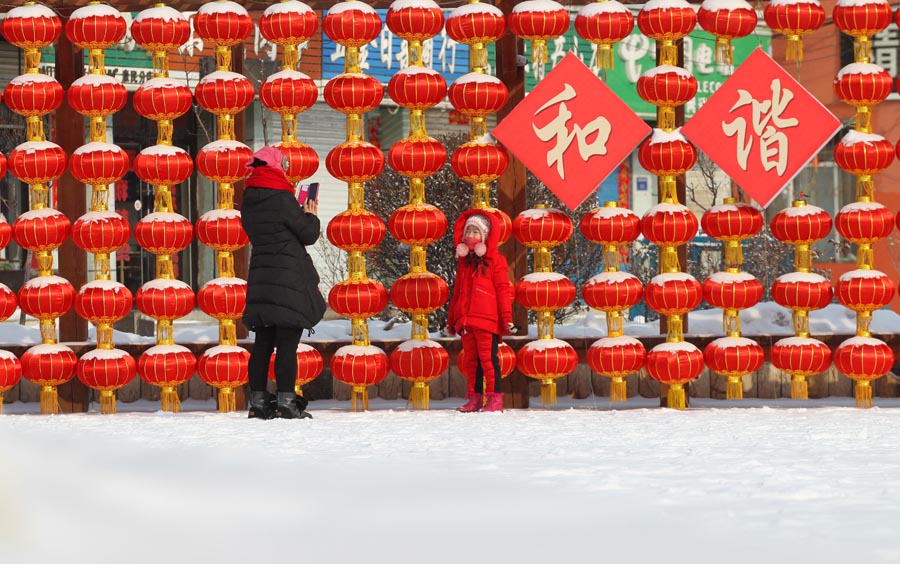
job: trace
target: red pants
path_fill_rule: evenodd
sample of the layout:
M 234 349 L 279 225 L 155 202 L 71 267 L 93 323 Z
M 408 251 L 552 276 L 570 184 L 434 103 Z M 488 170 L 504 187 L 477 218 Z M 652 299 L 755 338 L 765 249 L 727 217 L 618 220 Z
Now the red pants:
M 491 332 L 478 329 L 465 328 L 461 337 L 462 344 L 465 354 L 464 359 L 465 363 L 464 372 L 467 378 L 468 393 L 501 392 L 501 376 L 498 353 L 499 341 L 499 335 Z

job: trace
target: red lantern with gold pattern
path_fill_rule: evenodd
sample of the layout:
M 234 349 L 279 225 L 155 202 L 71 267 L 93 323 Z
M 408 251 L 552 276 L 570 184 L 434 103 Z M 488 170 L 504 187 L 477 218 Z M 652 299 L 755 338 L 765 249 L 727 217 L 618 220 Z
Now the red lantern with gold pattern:
M 390 289 L 390 299 L 396 307 L 413 315 L 427 315 L 443 305 L 449 297 L 449 288 L 447 284 L 440 276 L 427 272 L 412 272 L 402 276 L 394 282 Z
M 323 31 L 331 40 L 346 47 L 362 47 L 377 38 L 381 31 L 382 23 L 380 18 L 372 7 L 358 0 L 335 3 L 328 11 L 323 21 Z
M 21 378 L 22 374 L 22 368 L 18 358 L 11 352 L 4 350 L 0 350 L 0 414 L 2 414 L 3 406 L 3 394 L 17 385 Z
M 385 378 L 390 367 L 389 358 L 382 350 L 374 346 L 345 345 L 337 350 L 332 357 L 330 364 L 331 371 L 337 380 L 353 386 L 365 386 L 377 384 Z
M 582 296 L 589 307 L 606 312 L 615 312 L 630 308 L 638 304 L 643 296 L 643 286 L 638 278 L 628 273 L 616 271 L 617 272 L 603 272 L 589 279 L 582 287 Z
M 705 0 L 701 5 L 697 15 L 698 22 L 703 29 L 716 37 L 716 62 L 732 64 L 733 55 L 732 39 L 744 37 L 755 31 L 758 20 L 755 8 L 745 1 L 730 2 L 724 5 L 714 0 Z
M 218 115 L 239 113 L 245 109 L 252 103 L 255 94 L 252 83 L 243 75 L 228 71 L 215 71 L 202 78 L 195 89 L 195 97 L 200 106 L 210 112 Z
M 0 249 L 6 248 L 12 240 L 13 232 L 12 228 L 5 218 L 0 213 Z
M 421 42 L 437 35 L 442 31 L 444 23 L 444 17 L 442 9 L 432 0 L 418 0 L 414 2 L 405 1 L 392 3 L 388 10 L 386 17 L 386 25 L 393 34 L 408 42 L 416 41 Z
M 78 358 L 70 348 L 59 344 L 41 344 L 30 348 L 22 355 L 21 362 L 23 374 L 27 380 L 40 386 L 58 386 L 66 383 L 74 377 Z
M 388 156 L 388 163 L 398 174 L 410 178 L 418 178 L 423 179 L 436 173 L 442 169 L 447 160 L 447 152 L 442 143 L 430 137 L 423 139 L 412 137 L 397 141 L 391 146 Z
M 597 2 L 590 2 L 581 7 L 574 23 L 577 34 L 588 42 L 598 45 L 598 61 L 606 60 L 610 64 L 613 60 L 612 45 L 628 37 L 634 29 L 635 22 L 632 14 L 623 4 L 615 0 L 608 0 Z M 601 68 L 613 68 L 600 64 Z
M 204 351 L 198 360 L 197 371 L 202 380 L 208 384 L 219 389 L 239 387 L 249 382 L 247 369 L 250 353 L 241 347 L 225 345 L 218 345 Z
M 180 345 L 157 345 L 146 350 L 139 358 L 137 364 L 137 371 L 142 380 L 150 384 L 162 387 L 173 387 L 183 384 L 192 378 L 196 370 L 197 360 L 190 350 Z
M 232 252 L 248 244 L 249 240 L 241 222 L 241 215 L 238 210 L 230 209 L 213 209 L 203 214 L 197 222 L 195 230 L 198 240 L 203 244 L 220 252 Z
M 136 174 L 143 182 L 155 186 L 171 186 L 179 184 L 187 180 L 192 174 L 194 166 L 193 160 L 187 151 L 178 147 L 163 145 L 153 145 L 142 150 L 134 159 L 133 167 Z
M 142 313 L 159 320 L 175 320 L 188 314 L 194 309 L 195 299 L 194 293 L 189 285 L 179 280 L 163 279 L 154 279 L 144 284 L 138 291 L 135 297 L 135 304 Z
M 211 317 L 220 320 L 234 320 L 242 317 L 246 304 L 247 282 L 239 278 L 220 277 L 211 280 L 202 286 L 198 292 L 196 298 L 199 309 Z
M 447 35 L 456 42 L 471 45 L 478 43 L 486 44 L 494 42 L 500 39 L 506 31 L 505 19 L 502 11 L 498 8 L 486 3 L 477 3 L 460 6 L 454 9 L 447 17 L 446 26 Z
M 741 337 L 724 337 L 712 341 L 704 350 L 704 359 L 707 366 L 714 372 L 731 379 L 737 379 L 760 369 L 765 361 L 765 356 L 762 347 L 753 340 Z
M 854 202 L 843 207 L 835 217 L 834 222 L 835 228 L 842 237 L 857 244 L 871 244 L 887 237 L 894 228 L 894 214 L 885 206 L 876 202 Z
M 143 217 L 136 225 L 134 235 L 139 246 L 156 255 L 172 255 L 186 248 L 193 239 L 194 229 L 193 224 L 183 216 L 177 213 L 161 212 L 155 212 Z
M 575 285 L 563 274 L 552 272 L 537 272 L 523 276 L 515 286 L 515 292 L 516 300 L 524 307 L 538 312 L 553 311 L 563 308 L 574 301 L 576 294 Z
M 517 240 L 526 246 L 534 248 L 543 247 L 550 248 L 560 245 L 569 239 L 575 230 L 572 220 L 563 212 L 557 209 L 547 208 L 536 208 L 523 211 L 513 220 L 513 232 Z
M 518 37 L 532 41 L 532 61 L 548 62 L 546 42 L 562 35 L 566 32 L 569 26 L 569 14 L 565 7 L 553 0 L 526 0 L 515 5 L 509 17 L 509 27 L 511 32 Z
M 318 18 L 316 12 L 304 3 L 297 0 L 289 0 L 270 5 L 265 11 L 259 21 L 260 34 L 269 42 L 284 46 L 304 44 L 315 35 L 318 28 Z
M 129 159 L 127 153 L 119 146 L 112 144 L 100 142 L 90 142 L 77 148 L 69 160 L 69 169 L 72 175 L 80 182 L 91 185 L 106 185 L 114 183 L 123 177 L 129 170 Z
M 772 299 L 781 306 L 797 311 L 817 310 L 826 307 L 833 299 L 833 290 L 831 284 L 823 277 L 814 273 L 794 272 L 777 277 L 771 288 Z
M 290 141 L 289 143 L 279 142 L 273 146 L 278 149 L 289 162 L 288 170 L 285 173 L 286 178 L 290 183 L 295 183 L 310 177 L 319 169 L 319 159 L 318 155 L 314 149 L 308 145 L 297 141 Z
M 888 71 L 878 65 L 867 63 L 852 63 L 842 68 L 837 74 L 833 84 L 835 93 L 842 102 L 858 107 L 871 107 L 885 100 L 893 90 L 894 83 L 893 78 Z
M 448 98 L 453 107 L 467 117 L 483 117 L 497 112 L 505 106 L 508 99 L 508 90 L 506 86 L 501 80 L 494 76 L 481 73 L 471 72 L 456 79 L 450 86 L 448 92 Z
M 842 33 L 857 38 L 867 38 L 880 32 L 887 28 L 892 21 L 892 12 L 890 3 L 886 0 L 876 0 L 864 2 L 837 2 L 832 13 L 832 18 L 835 25 Z
M 66 170 L 66 152 L 59 146 L 54 143 L 45 141 L 36 141 L 21 143 L 9 153 L 8 160 L 9 168 L 13 175 L 26 184 L 45 184 L 60 177 Z
M 866 269 L 857 269 L 845 273 L 840 276 L 836 290 L 836 295 L 839 302 L 846 307 L 858 313 L 875 311 L 887 305 L 894 298 L 895 284 L 885 273 L 876 270 Z
M 131 293 L 123 284 L 108 280 L 95 280 L 82 286 L 76 295 L 74 301 L 75 310 L 79 316 L 95 324 L 111 324 L 123 318 L 132 310 L 133 298 Z
M 500 366 L 501 378 L 505 378 L 509 376 L 516 367 L 516 353 L 507 343 L 500 342 L 498 346 L 498 357 Z M 467 378 L 476 376 L 467 373 L 465 359 L 465 351 L 461 350 L 457 357 L 456 364 L 461 373 Z
M 19 246 L 34 252 L 54 250 L 63 244 L 70 233 L 71 223 L 64 214 L 52 208 L 45 208 L 38 210 L 32 210 L 19 215 L 13 223 L 13 238 Z
M 539 339 L 527 343 L 518 351 L 516 364 L 520 371 L 530 377 L 543 380 L 552 380 L 567 375 L 577 368 L 578 356 L 574 348 L 566 342 L 558 339 Z
M 72 308 L 75 292 L 74 286 L 65 279 L 57 276 L 41 276 L 30 280 L 21 287 L 18 293 L 18 299 L 20 307 L 25 313 L 39 319 L 55 319 L 65 314 Z
M 389 216 L 388 228 L 395 239 L 405 244 L 413 246 L 426 246 L 440 239 L 447 230 L 448 222 L 445 214 L 436 207 L 426 203 L 420 204 L 408 204 L 398 209 Z
M 250 173 L 246 165 L 250 162 L 253 152 L 249 147 L 237 141 L 223 140 L 216 140 L 202 147 L 196 156 L 196 165 L 199 172 L 211 180 L 218 183 L 233 183 L 243 179 Z
M 41 4 L 28 4 L 12 8 L 5 16 L 0 25 L 3 37 L 12 44 L 21 49 L 40 49 L 54 43 L 60 36 L 62 29 L 61 21 L 53 10 Z
M 703 283 L 703 299 L 717 308 L 728 310 L 743 310 L 754 306 L 763 298 L 763 285 L 754 275 L 744 272 L 717 272 L 710 275 Z
M 8 165 L 6 157 L 0 153 L 0 177 L 1 177 L 5 176 L 8 168 Z
M 152 78 L 141 85 L 133 96 L 133 105 L 138 114 L 153 121 L 172 120 L 186 113 L 191 107 L 193 100 L 193 96 L 189 87 L 181 81 L 169 78 Z
M 770 222 L 770 228 L 774 237 L 780 241 L 794 245 L 808 244 L 822 239 L 828 235 L 832 227 L 832 219 L 825 210 L 816 206 L 808 205 L 804 202 L 798 200 L 792 207 L 779 211 Z
M 703 231 L 709 236 L 719 240 L 739 242 L 754 236 L 760 232 L 763 226 L 764 219 L 761 211 L 748 204 L 734 202 L 717 205 L 712 207 L 703 214 L 700 221 Z
M 409 110 L 424 110 L 432 107 L 443 101 L 447 93 L 447 85 L 445 80 L 437 71 L 424 67 L 407 67 L 396 72 L 391 78 L 388 84 L 388 93 L 391 99 L 399 105 Z
M 72 228 L 72 236 L 73 242 L 77 247 L 90 253 L 111 253 L 117 250 L 127 243 L 130 237 L 130 226 L 127 219 L 115 211 L 91 211 L 78 218 Z
M 640 234 L 640 218 L 630 209 L 613 206 L 605 206 L 601 208 L 591 210 L 584 215 L 579 225 L 579 229 L 584 237 L 594 243 L 606 246 L 619 246 L 627 244 L 637 239 Z
M 621 378 L 640 370 L 644 365 L 646 357 L 646 351 L 643 345 L 637 339 L 625 336 L 608 337 L 597 340 L 590 346 L 587 352 L 587 361 L 592 370 L 607 377 L 616 378 Z
M 9 287 L 4 284 L 0 284 L 0 321 L 4 321 L 13 315 L 18 307 L 16 294 Z
M 680 39 L 688 34 L 694 29 L 697 19 L 696 13 L 689 3 L 684 0 L 668 0 L 661 2 L 647 3 L 638 14 L 637 23 L 640 30 L 643 34 L 657 41 L 674 41 Z
M 354 319 L 366 319 L 382 312 L 387 305 L 388 295 L 383 285 L 370 279 L 358 280 L 348 279 L 332 286 L 328 296 L 328 303 L 331 308 L 340 315 Z
M 894 146 L 882 136 L 869 133 L 864 133 L 853 130 L 843 137 L 840 143 L 836 144 L 834 151 L 834 161 L 842 169 L 854 175 L 873 175 L 884 171 L 894 160 Z
M 365 252 L 374 248 L 380 244 L 385 234 L 385 226 L 382 220 L 375 214 L 367 210 L 351 210 L 347 209 L 336 216 L 327 224 L 326 234 L 329 241 L 337 247 L 349 252 L 357 251 Z
M 430 382 L 445 373 L 449 365 L 449 355 L 442 345 L 434 341 L 427 340 L 409 340 L 402 343 L 391 352 L 390 359 L 391 369 L 401 378 L 414 382 Z
M 770 349 L 770 360 L 773 366 L 794 376 L 806 377 L 824 372 L 831 363 L 832 354 L 827 345 L 815 339 L 799 337 L 792 337 L 778 340 Z
M 506 213 L 496 208 L 490 207 L 492 208 L 483 208 L 478 211 L 487 216 L 495 216 L 497 221 L 495 225 L 499 225 L 499 236 L 498 245 L 501 245 L 508 240 L 512 233 L 512 221 Z
M 81 7 L 72 12 L 65 26 L 65 32 L 68 39 L 75 45 L 84 49 L 106 49 L 118 43 L 125 37 L 127 30 L 127 22 L 121 12 L 108 5 L 98 3 L 93 5 Z
M 330 174 L 339 180 L 349 183 L 363 183 L 379 175 L 384 167 L 384 155 L 380 148 L 370 143 L 363 141 L 341 143 L 329 151 L 326 160 L 326 168 Z
M 131 35 L 137 44 L 149 51 L 166 52 L 173 51 L 186 43 L 190 37 L 191 25 L 182 13 L 168 6 L 156 6 L 141 11 L 135 18 L 130 29 Z
M 792 61 L 802 60 L 802 37 L 815 31 L 822 27 L 826 18 L 825 10 L 817 0 L 782 0 L 778 2 L 768 2 L 764 10 L 764 18 L 769 28 L 787 37 L 787 60 Z
M 648 240 L 657 245 L 666 246 L 676 246 L 685 244 L 694 238 L 699 228 L 698 220 L 692 211 L 684 205 L 676 204 L 661 203 L 649 209 L 641 219 L 641 231 Z
M 452 154 L 451 163 L 454 173 L 466 182 L 474 184 L 489 183 L 499 178 L 509 165 L 509 158 L 506 150 L 496 144 L 471 141 L 459 146 Z
M 648 70 L 639 77 L 637 84 L 638 95 L 646 102 L 656 106 L 680 106 L 694 98 L 698 89 L 698 83 L 695 77 L 686 69 L 668 65 L 661 65 Z
M 45 115 L 54 111 L 61 105 L 64 97 L 63 89 L 59 82 L 49 76 L 42 74 L 24 74 L 14 78 L 9 82 L 4 91 L 4 102 L 15 113 L 28 117 Z
M 261 85 L 259 94 L 260 100 L 266 107 L 279 114 L 297 114 L 305 111 L 315 104 L 318 94 L 318 88 L 313 80 L 306 74 L 292 70 L 283 70 L 269 76 Z
M 659 382 L 672 385 L 680 385 L 697 378 L 703 370 L 704 364 L 703 353 L 693 344 L 685 342 L 666 342 L 658 345 L 651 349 L 647 355 L 645 366 L 650 376 Z
M 303 343 L 299 343 L 296 350 L 297 367 L 295 381 L 295 390 L 298 395 L 302 395 L 302 391 L 300 387 L 316 379 L 321 372 L 324 366 L 324 362 L 321 354 L 314 348 Z M 268 379 L 276 382 L 275 366 L 277 351 L 270 358 L 268 373 Z
M 193 24 L 195 32 L 204 42 L 207 46 L 214 47 L 224 46 L 228 47 L 233 46 L 241 42 L 249 36 L 253 28 L 253 22 L 247 10 L 240 5 L 229 0 L 217 0 L 202 4 L 193 19 Z
M 638 153 L 639 161 L 644 168 L 652 174 L 659 176 L 675 176 L 682 175 L 693 167 L 697 161 L 697 153 L 695 147 L 685 139 L 679 130 L 668 132 L 658 129 L 654 129 L 652 137 L 642 144 Z
M 67 92 L 67 100 L 70 107 L 78 113 L 87 117 L 106 117 L 121 110 L 127 102 L 128 95 L 125 86 L 115 78 L 105 75 L 89 74 L 78 79 L 70 86 Z
M 363 114 L 369 112 L 380 104 L 384 95 L 384 89 L 379 80 L 369 75 L 354 73 L 342 73 L 327 81 L 323 94 L 325 100 L 328 105 L 337 111 L 346 114 Z
M 703 298 L 702 286 L 694 277 L 686 273 L 675 272 L 661 274 L 653 277 L 644 289 L 644 297 L 648 306 L 662 315 L 669 316 L 682 315 L 698 307 Z
M 839 371 L 855 381 L 870 381 L 881 377 L 888 373 L 893 366 L 895 356 L 890 346 L 880 340 L 869 337 L 856 336 L 846 340 L 838 346 L 834 352 L 833 361 Z
M 101 406 L 101 413 L 116 413 L 115 398 L 111 393 L 132 381 L 136 374 L 136 364 L 131 355 L 121 349 L 94 349 L 82 355 L 77 364 L 76 369 L 79 380 L 86 386 L 101 392 L 100 402 Z

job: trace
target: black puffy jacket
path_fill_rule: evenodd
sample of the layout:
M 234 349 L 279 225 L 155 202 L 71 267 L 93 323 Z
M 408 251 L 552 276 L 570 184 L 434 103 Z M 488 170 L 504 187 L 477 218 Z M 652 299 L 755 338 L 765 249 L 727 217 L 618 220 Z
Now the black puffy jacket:
M 320 321 L 326 309 L 326 304 L 318 288 L 319 276 L 305 247 L 314 244 L 320 235 L 320 221 L 315 214 L 306 214 L 289 191 L 251 187 L 246 187 L 241 208 L 243 226 L 252 246 L 248 277 L 247 303 L 243 319 L 244 324 L 251 329 L 264 326 L 274 326 L 310 329 Z

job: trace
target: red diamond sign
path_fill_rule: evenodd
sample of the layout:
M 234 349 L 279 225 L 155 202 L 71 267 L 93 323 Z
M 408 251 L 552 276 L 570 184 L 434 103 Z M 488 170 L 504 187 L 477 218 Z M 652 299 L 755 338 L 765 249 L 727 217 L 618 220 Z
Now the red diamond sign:
M 576 57 L 570 53 L 533 89 L 493 131 L 493 135 L 571 209 L 577 208 L 650 132 L 650 128 L 620 99 Z
M 757 49 L 735 71 L 680 130 L 762 207 L 766 207 L 790 181 L 821 149 L 841 127 L 840 121 L 761 49 Z

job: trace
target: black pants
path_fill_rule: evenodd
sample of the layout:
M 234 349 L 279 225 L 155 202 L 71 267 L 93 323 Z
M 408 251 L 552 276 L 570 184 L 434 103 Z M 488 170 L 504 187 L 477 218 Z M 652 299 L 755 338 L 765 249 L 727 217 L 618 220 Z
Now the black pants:
M 269 326 L 256 329 L 254 346 L 248 363 L 249 382 L 251 391 L 265 391 L 271 355 L 276 348 L 275 373 L 278 392 L 293 392 L 295 388 L 297 365 L 296 350 L 302 333 L 302 329 Z

